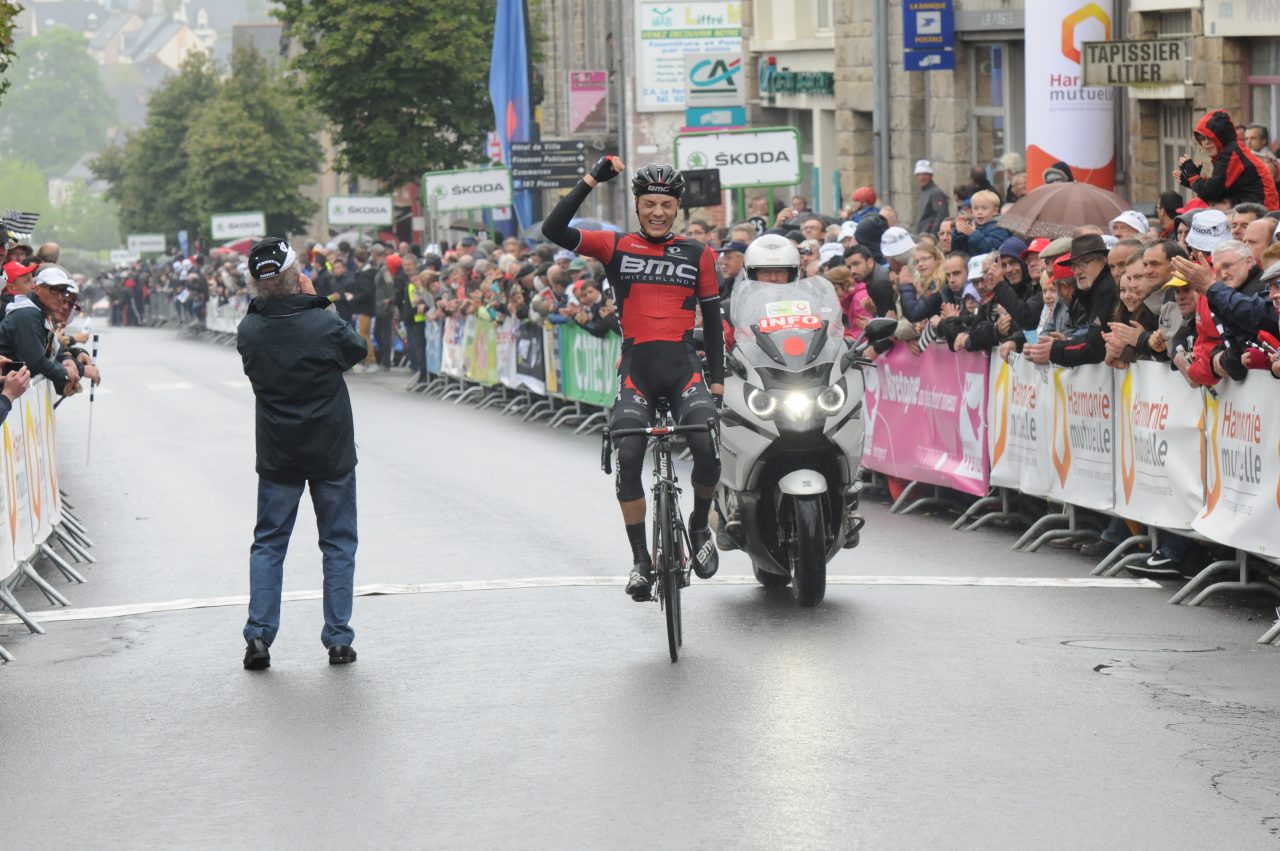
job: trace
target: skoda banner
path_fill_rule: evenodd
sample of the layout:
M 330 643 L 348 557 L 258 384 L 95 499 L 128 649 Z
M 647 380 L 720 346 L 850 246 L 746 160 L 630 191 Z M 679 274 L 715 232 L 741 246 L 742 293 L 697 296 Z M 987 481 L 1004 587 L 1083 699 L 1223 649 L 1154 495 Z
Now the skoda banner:
M 391 196 L 335 195 L 327 198 L 327 218 L 330 226 L 388 226 L 393 223 L 394 210 Z
M 674 143 L 677 169 L 719 169 L 720 183 L 723 188 L 790 186 L 800 183 L 802 173 L 799 132 L 794 127 L 777 127 L 764 129 L 677 135 Z
M 222 240 L 236 240 L 246 238 L 261 238 L 266 236 L 265 216 L 263 212 L 257 212 L 212 214 L 211 219 L 211 231 L 213 239 Z
M 508 168 L 499 167 L 425 173 L 423 177 L 423 196 L 430 209 L 438 213 L 476 210 L 511 206 L 512 202 L 512 179 Z

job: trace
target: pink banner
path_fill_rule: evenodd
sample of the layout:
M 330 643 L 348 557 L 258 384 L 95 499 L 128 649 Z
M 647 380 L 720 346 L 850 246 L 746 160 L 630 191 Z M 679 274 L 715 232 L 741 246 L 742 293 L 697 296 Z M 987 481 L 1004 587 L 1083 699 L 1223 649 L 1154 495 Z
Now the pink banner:
M 907 343 L 899 342 L 887 353 L 879 357 L 874 368 L 864 368 L 866 387 L 864 406 L 866 426 L 863 462 L 869 469 L 908 480 L 943 486 L 978 496 L 987 494 L 989 471 L 986 428 L 986 391 L 989 355 L 964 352 L 954 353 L 939 341 L 919 355 L 912 354 Z
M 608 123 L 607 108 L 608 84 L 606 71 L 569 71 L 570 134 L 603 133 L 607 131 Z

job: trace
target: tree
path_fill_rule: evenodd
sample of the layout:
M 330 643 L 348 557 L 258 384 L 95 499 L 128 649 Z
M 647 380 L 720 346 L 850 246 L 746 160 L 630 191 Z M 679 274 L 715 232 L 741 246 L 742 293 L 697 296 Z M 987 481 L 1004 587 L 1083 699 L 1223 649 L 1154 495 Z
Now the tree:
M 13 49 L 13 39 L 16 17 L 23 9 L 22 5 L 6 0 L 0 0 L 0 75 L 4 73 L 10 66 L 15 56 Z M 0 97 L 3 97 L 9 86 L 9 80 L 0 76 Z
M 3 187 L 3 196 L 0 200 L 4 207 L 41 214 L 42 218 L 47 215 L 50 209 L 46 184 L 37 167 L 30 161 L 18 159 L 0 159 L 0 187 Z
M 419 178 L 424 171 L 457 168 L 486 159 L 482 150 L 485 135 L 494 123 L 487 88 L 496 0 L 403 0 L 394 4 L 379 0 L 281 0 L 276 13 L 302 48 L 293 62 L 306 76 L 308 91 L 321 113 L 329 119 L 340 153 L 340 169 L 396 185 Z
M 198 111 L 184 145 L 186 155 L 194 165 L 189 182 L 194 205 L 203 223 L 212 213 L 263 210 L 266 215 L 268 233 L 277 235 L 304 230 L 317 205 L 302 195 L 298 187 L 310 183 L 322 161 L 323 152 L 315 138 L 320 122 L 300 104 L 301 94 L 282 72 L 272 69 L 257 52 L 242 50 L 233 57 L 233 73 L 218 93 Z
M 130 232 L 174 232 L 195 227 L 200 222 L 194 199 L 189 192 L 187 179 L 192 167 L 184 146 L 195 115 L 218 91 L 220 84 L 214 65 L 207 55 L 193 52 L 184 61 L 177 74 L 167 77 L 151 97 L 144 127 L 129 134 L 123 145 L 103 151 L 90 165 L 96 176 L 111 185 L 107 196 L 119 204 L 121 224 Z
M 33 160 L 47 178 L 63 173 L 86 154 L 99 150 L 106 141 L 106 132 L 116 119 L 116 106 L 103 84 L 97 65 L 89 54 L 87 37 L 64 27 L 55 27 L 23 42 L 12 72 L 12 88 L 0 112 L 0 126 L 8 127 L 9 137 L 3 148 L 3 155 Z M 38 116 L 38 124 L 32 124 L 32 118 Z
M 298 190 L 312 182 L 323 154 L 314 137 L 319 123 L 305 107 L 294 83 L 254 52 L 238 52 L 233 59 L 231 76 L 223 82 L 208 57 L 197 54 L 188 57 L 178 74 L 168 78 L 151 99 L 145 127 L 129 136 L 124 145 L 107 150 L 90 164 L 95 174 L 112 185 L 107 195 L 119 204 L 121 225 L 129 232 L 155 231 L 170 234 L 185 228 L 191 235 L 208 234 L 210 213 L 264 210 L 270 231 L 279 234 L 302 229 L 315 208 Z

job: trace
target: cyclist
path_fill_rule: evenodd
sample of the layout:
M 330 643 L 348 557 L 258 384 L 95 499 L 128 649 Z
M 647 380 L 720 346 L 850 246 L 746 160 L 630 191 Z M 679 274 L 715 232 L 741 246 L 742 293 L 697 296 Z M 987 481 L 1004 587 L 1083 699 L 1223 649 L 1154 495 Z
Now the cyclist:
M 714 251 L 699 241 L 672 233 L 685 183 L 680 172 L 668 164 L 651 164 L 638 170 L 631 182 L 640 229 L 632 233 L 579 230 L 568 224 L 596 184 L 615 178 L 626 166 L 617 156 L 606 156 L 561 200 L 543 222 L 543 234 L 559 246 L 600 260 L 613 289 L 624 340 L 618 375 L 618 390 L 610 415 L 610 429 L 644 428 L 651 424 L 657 400 L 665 397 L 677 424 L 701 424 L 717 418 L 724 377 L 723 331 Z M 616 491 L 634 560 L 625 592 L 637 601 L 649 600 L 653 571 L 645 530 L 646 501 L 641 479 L 647 439 L 636 436 L 618 440 Z M 694 507 L 687 522 L 696 574 L 703 579 L 715 575 L 719 559 L 708 527 L 708 514 L 721 469 L 709 434 L 690 433 L 688 441 L 693 458 Z M 701 305 L 707 360 L 707 381 L 693 342 L 695 307 Z

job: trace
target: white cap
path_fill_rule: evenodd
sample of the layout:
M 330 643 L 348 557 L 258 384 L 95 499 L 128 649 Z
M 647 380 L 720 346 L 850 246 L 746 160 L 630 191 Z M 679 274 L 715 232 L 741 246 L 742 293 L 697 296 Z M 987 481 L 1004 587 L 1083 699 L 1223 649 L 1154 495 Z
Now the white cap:
M 64 269 L 59 266 L 49 266 L 38 273 L 33 281 L 35 286 L 63 287 L 72 293 L 78 293 L 78 289 L 75 283 Z
M 925 174 L 933 175 L 934 171 L 930 161 L 926 159 L 922 159 L 915 162 L 914 175 Z
M 562 260 L 572 261 L 577 255 L 573 252 L 566 249 L 560 249 L 555 254 L 553 258 L 554 262 L 558 262 Z
M 1139 234 L 1145 234 L 1149 232 L 1149 224 L 1146 216 L 1135 210 L 1127 210 L 1118 215 L 1111 220 L 1109 224 L 1109 230 L 1113 230 L 1114 226 L 1117 222 L 1123 223 L 1133 228 Z
M 1210 252 L 1219 244 L 1230 238 L 1230 232 L 1227 218 L 1224 212 L 1212 209 L 1197 211 L 1191 222 L 1191 227 L 1187 235 L 1187 244 L 1192 248 L 1205 252 Z
M 1276 226 L 1273 231 L 1273 240 L 1280 240 L 1280 221 L 1277 221 Z
M 979 254 L 969 259 L 968 264 L 968 280 L 973 281 L 983 278 L 984 274 L 984 261 L 987 255 L 983 254 Z
M 1108 251 L 1113 248 L 1119 241 L 1120 239 L 1110 234 L 1103 234 L 1102 239 Z
M 887 229 L 884 233 L 881 240 L 881 254 L 887 258 L 895 258 L 908 253 L 915 249 L 916 243 L 904 228 L 895 226 Z
M 844 248 L 839 242 L 826 242 L 821 247 L 819 251 L 820 260 L 824 264 L 834 257 L 843 257 Z
M 841 224 L 838 238 L 841 240 L 848 238 L 852 238 L 856 239 L 856 234 L 857 224 L 852 221 L 846 221 Z

